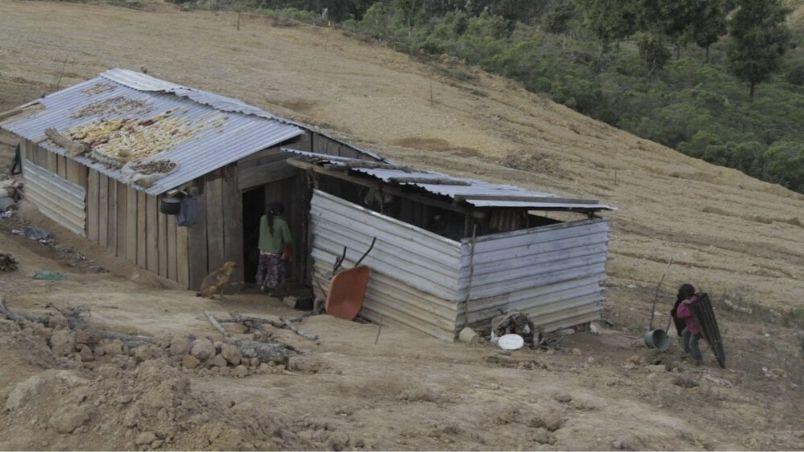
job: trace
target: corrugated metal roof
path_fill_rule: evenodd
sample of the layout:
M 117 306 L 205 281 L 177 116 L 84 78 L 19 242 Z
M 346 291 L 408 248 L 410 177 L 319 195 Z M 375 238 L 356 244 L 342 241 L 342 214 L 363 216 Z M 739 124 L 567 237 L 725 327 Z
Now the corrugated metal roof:
M 412 170 L 408 168 L 387 165 L 361 166 L 350 167 L 351 171 L 364 174 L 391 184 L 416 186 L 430 193 L 465 202 L 477 207 L 529 208 L 539 210 L 614 210 L 610 206 L 602 204 L 595 200 L 560 198 L 553 193 L 529 191 L 515 186 L 491 183 L 474 179 L 454 177 L 439 172 Z M 302 157 L 335 165 L 344 165 L 348 162 L 360 163 L 360 160 L 283 148 L 287 152 L 294 153 Z M 428 179 L 438 183 L 426 183 Z
M 61 133 L 104 119 L 146 119 L 167 111 L 172 111 L 171 118 L 187 122 L 194 131 L 190 138 L 177 138 L 175 142 L 157 154 L 141 160 L 145 162 L 156 160 L 171 160 L 177 164 L 176 169 L 146 188 L 130 185 L 151 195 L 158 195 L 212 171 L 262 150 L 301 135 L 309 127 L 285 120 L 238 100 L 164 81 L 144 74 L 122 69 L 111 69 L 97 77 L 44 97 L 37 101 L 45 108 L 30 115 L 10 119 L 0 125 L 4 129 L 34 142 L 58 155 L 65 155 L 65 150 L 46 139 L 44 131 L 52 127 Z M 81 109 L 99 102 L 120 97 L 147 107 L 142 108 L 99 111 L 95 114 L 76 115 Z M 82 156 L 73 159 L 125 184 L 131 181 L 119 170 Z M 346 145 L 376 160 L 385 160 L 373 153 Z

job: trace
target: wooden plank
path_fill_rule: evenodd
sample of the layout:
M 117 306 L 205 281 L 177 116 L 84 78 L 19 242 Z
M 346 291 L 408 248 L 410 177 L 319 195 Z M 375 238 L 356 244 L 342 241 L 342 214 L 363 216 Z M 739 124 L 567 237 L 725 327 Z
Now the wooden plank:
M 146 196 L 146 268 L 155 273 L 159 272 L 158 263 L 158 206 L 156 197 L 152 196 Z
M 223 178 L 221 174 L 216 172 L 217 174 L 207 176 L 205 196 L 206 201 L 207 245 L 207 260 L 208 266 L 207 271 L 210 272 L 220 267 L 224 261 L 224 224 L 222 187 L 223 183 Z
M 136 192 L 137 200 L 137 209 L 136 244 L 137 248 L 136 257 L 136 264 L 143 268 L 147 268 L 146 255 L 146 200 L 147 196 L 144 192 L 138 191 Z
M 167 253 L 167 278 L 174 281 L 179 282 L 177 271 L 177 234 L 176 215 L 168 215 L 166 219 L 167 243 L 166 241 Z
M 168 261 L 167 228 L 167 215 L 158 210 L 158 233 L 157 242 L 158 264 L 158 272 L 160 276 L 167 278 L 168 276 Z
M 88 176 L 87 198 L 86 202 L 87 206 L 87 237 L 94 242 L 98 242 L 98 199 L 99 176 L 98 172 L 94 170 L 90 170 Z
M 300 170 L 290 165 L 286 161 L 282 160 L 266 164 L 240 169 L 237 179 L 239 191 L 246 190 L 253 187 L 278 181 L 294 177 Z
M 192 290 L 198 290 L 203 279 L 208 274 L 207 243 L 207 227 L 206 222 L 207 216 L 205 188 L 201 186 L 201 191 L 199 197 L 199 205 L 198 218 L 196 224 L 187 228 L 187 246 L 188 276 L 189 288 Z
M 179 284 L 186 289 L 190 289 L 189 280 L 189 240 L 188 236 L 189 230 L 187 227 L 181 227 L 177 226 L 176 231 L 176 277 Z
M 108 222 L 107 245 L 112 254 L 117 255 L 117 239 L 118 235 L 117 231 L 118 225 L 118 206 L 117 181 L 110 178 L 108 181 L 108 207 L 107 214 Z
M 58 174 L 58 155 L 54 153 L 46 151 L 46 168 L 50 171 L 54 173 Z
M 36 158 L 36 163 L 44 168 L 49 170 L 48 165 L 48 156 L 51 154 L 47 150 L 39 146 L 37 146 L 35 150 Z
M 223 187 L 223 212 L 222 216 L 224 219 L 224 259 L 234 261 L 236 265 L 231 282 L 244 282 L 244 269 L 243 217 L 242 196 L 241 192 L 238 188 L 238 173 L 236 165 L 230 165 L 224 169 Z
M 58 156 L 57 154 L 57 160 L 56 158 L 57 166 L 57 174 L 61 177 L 67 179 L 67 167 L 66 158 L 63 156 Z
M 102 174 L 99 174 L 98 203 L 98 242 L 101 246 L 106 247 L 108 246 L 108 181 L 109 181 L 108 177 Z
M 125 191 L 126 197 L 126 226 L 125 231 L 126 235 L 125 242 L 125 255 L 127 260 L 132 263 L 137 263 L 137 252 L 138 248 L 137 244 L 138 234 L 138 196 L 136 191 L 126 185 Z
M 126 185 L 120 182 L 116 182 L 117 198 L 117 214 L 116 256 L 123 258 L 127 257 L 127 235 L 126 233 L 128 225 L 127 216 L 128 210 L 127 205 L 128 197 L 127 192 L 128 190 Z

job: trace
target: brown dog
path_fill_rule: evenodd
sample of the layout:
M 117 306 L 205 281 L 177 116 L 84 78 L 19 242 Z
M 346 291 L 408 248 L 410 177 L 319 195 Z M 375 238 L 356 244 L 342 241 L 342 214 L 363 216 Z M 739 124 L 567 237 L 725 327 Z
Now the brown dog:
M 224 301 L 224 291 L 225 287 L 229 282 L 236 265 L 234 261 L 227 261 L 219 268 L 204 278 L 199 291 L 196 295 L 202 297 L 211 299 L 214 295 L 219 294 L 221 301 Z

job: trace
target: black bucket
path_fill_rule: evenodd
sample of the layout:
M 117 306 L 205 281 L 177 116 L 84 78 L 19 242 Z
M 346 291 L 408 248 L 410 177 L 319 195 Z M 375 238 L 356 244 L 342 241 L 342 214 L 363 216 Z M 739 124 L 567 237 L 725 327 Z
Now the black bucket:
M 160 205 L 160 212 L 167 215 L 178 215 L 180 211 L 181 203 L 181 199 L 174 197 L 169 197 L 161 198 Z

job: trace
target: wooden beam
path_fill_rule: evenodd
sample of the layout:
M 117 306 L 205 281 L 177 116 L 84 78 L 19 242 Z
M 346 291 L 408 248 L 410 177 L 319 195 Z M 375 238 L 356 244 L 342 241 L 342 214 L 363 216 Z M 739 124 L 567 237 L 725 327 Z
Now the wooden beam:
M 554 203 L 577 204 L 597 204 L 598 200 L 588 200 L 564 198 L 524 195 L 508 195 L 486 194 L 471 194 L 467 195 L 457 195 L 454 199 L 458 202 L 467 202 L 471 200 L 508 201 L 521 202 L 535 202 Z
M 138 236 L 137 232 L 138 228 L 138 196 L 136 191 L 132 187 L 125 186 L 126 198 L 126 222 L 125 255 L 128 261 L 137 264 L 137 252 L 138 248 L 137 243 Z
M 449 202 L 434 199 L 418 194 L 405 192 L 395 187 L 387 185 L 381 182 L 353 176 L 346 174 L 342 172 L 329 170 L 322 167 L 299 160 L 290 158 L 288 163 L 298 168 L 307 170 L 317 174 L 328 176 L 366 187 L 378 189 L 385 193 L 404 198 L 423 204 L 428 205 L 442 209 L 458 212 L 463 214 L 467 213 L 471 213 L 474 209 L 457 206 Z
M 242 191 L 253 187 L 270 183 L 294 177 L 298 172 L 297 168 L 288 164 L 283 160 L 261 165 L 243 168 L 238 171 L 237 179 L 238 189 Z
M 466 181 L 451 179 L 440 177 L 412 177 L 390 177 L 388 182 L 400 184 L 418 184 L 441 185 L 464 186 L 468 186 L 472 185 L 470 182 Z
M 155 273 L 159 272 L 158 263 L 158 204 L 155 196 L 146 195 L 146 268 Z
M 98 242 L 98 203 L 99 173 L 95 170 L 89 170 L 86 205 L 87 213 L 87 235 L 88 239 L 94 242 Z

